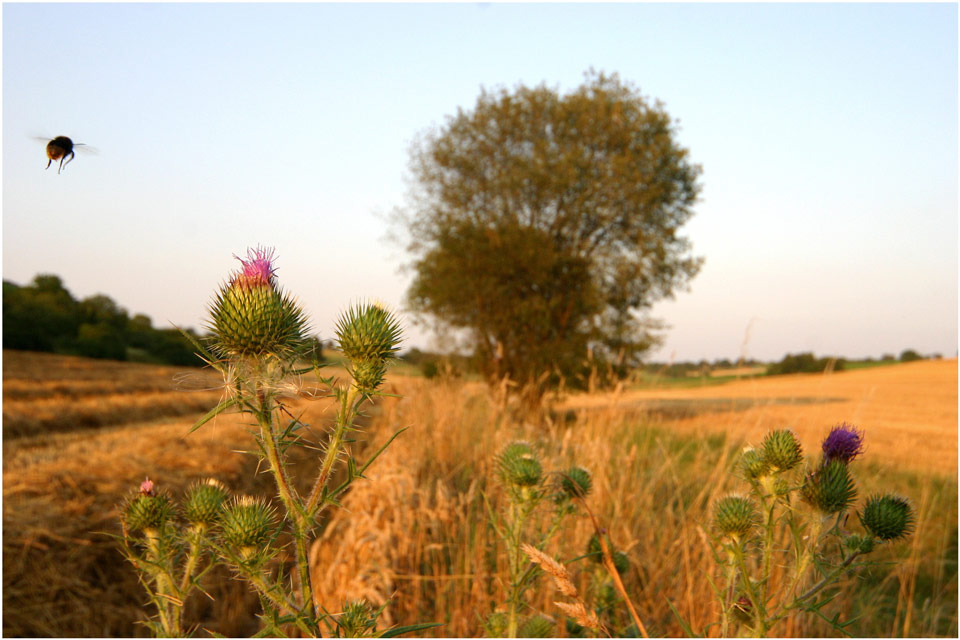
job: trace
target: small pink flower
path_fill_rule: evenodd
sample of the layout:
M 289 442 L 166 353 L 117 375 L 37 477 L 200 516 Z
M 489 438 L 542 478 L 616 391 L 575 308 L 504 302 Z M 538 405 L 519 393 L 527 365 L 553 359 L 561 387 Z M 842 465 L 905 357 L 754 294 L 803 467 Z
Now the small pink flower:
M 144 482 L 140 486 L 140 494 L 148 496 L 154 496 L 154 483 L 147 477 Z
M 246 260 L 235 255 L 242 265 L 242 270 L 234 276 L 233 284 L 245 287 L 260 286 L 273 286 L 275 270 L 273 266 L 274 250 L 259 247 L 255 249 L 248 249 Z

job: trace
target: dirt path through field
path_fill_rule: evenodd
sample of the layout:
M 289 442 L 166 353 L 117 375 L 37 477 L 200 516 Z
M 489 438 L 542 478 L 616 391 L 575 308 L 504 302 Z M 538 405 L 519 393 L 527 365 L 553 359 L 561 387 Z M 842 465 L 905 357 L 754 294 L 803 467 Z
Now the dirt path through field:
M 815 450 L 830 427 L 840 422 L 851 423 L 865 430 L 870 461 L 899 468 L 956 475 L 958 462 L 958 361 L 952 359 L 916 362 L 827 374 L 808 374 L 750 379 L 718 386 L 682 389 L 662 389 L 627 391 L 619 394 L 574 395 L 558 407 L 565 410 L 609 408 L 646 410 L 668 416 L 667 423 L 674 428 L 694 431 L 725 430 L 757 442 L 768 429 L 788 427 L 795 429 L 808 452 Z

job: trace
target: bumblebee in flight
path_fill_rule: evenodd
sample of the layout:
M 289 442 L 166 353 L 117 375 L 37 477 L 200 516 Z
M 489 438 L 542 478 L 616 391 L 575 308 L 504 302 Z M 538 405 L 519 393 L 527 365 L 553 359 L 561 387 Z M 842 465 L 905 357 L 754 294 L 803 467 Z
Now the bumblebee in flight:
M 75 158 L 74 148 L 77 147 L 87 146 L 83 143 L 74 143 L 69 137 L 63 136 L 58 136 L 47 142 L 46 148 L 46 152 L 48 159 L 47 170 L 53 161 L 59 160 L 58 175 L 63 167 Z M 66 158 L 66 163 L 63 162 Z M 92 151 L 92 148 L 88 150 Z

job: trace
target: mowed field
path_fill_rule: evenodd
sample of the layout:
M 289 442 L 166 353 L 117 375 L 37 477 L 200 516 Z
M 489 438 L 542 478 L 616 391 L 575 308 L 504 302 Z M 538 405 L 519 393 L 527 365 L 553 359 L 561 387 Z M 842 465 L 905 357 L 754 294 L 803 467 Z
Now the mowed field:
M 844 582 L 831 610 L 864 620 L 856 636 L 957 636 L 957 360 L 903 364 L 825 375 L 752 379 L 691 389 L 651 389 L 569 396 L 550 406 L 537 421 L 499 405 L 481 384 L 390 375 L 386 391 L 403 397 L 382 399 L 370 413 L 354 447 L 360 456 L 402 427 L 408 427 L 345 499 L 312 549 L 314 585 L 321 603 L 333 612 L 347 599 L 364 596 L 377 605 L 389 603 L 383 623 L 443 622 L 433 636 L 483 636 L 482 620 L 503 598 L 503 565 L 485 513 L 499 501 L 492 459 L 505 444 L 521 437 L 537 444 L 552 470 L 579 463 L 594 473 L 593 509 L 632 562 L 625 581 L 652 636 L 682 635 L 666 599 L 697 629 L 716 618 L 706 574 L 716 569 L 702 538 L 712 503 L 721 493 L 742 488 L 731 470 L 740 449 L 772 428 L 793 427 L 812 456 L 829 427 L 844 420 L 865 430 L 868 450 L 858 466 L 863 495 L 882 489 L 904 493 L 918 509 L 917 533 L 906 543 L 884 549 L 879 559 L 898 561 Z M 177 496 L 193 481 L 215 476 L 236 492 L 273 498 L 275 490 L 247 450 L 251 445 L 246 418 L 226 415 L 188 435 L 189 427 L 221 398 L 218 379 L 198 371 L 6 351 L 3 364 L 3 633 L 8 636 L 144 636 L 141 588 L 110 535 L 119 534 L 117 503 L 147 475 Z M 257 598 L 227 572 L 217 570 L 206 578 L 207 597 L 188 601 L 186 619 L 196 625 L 195 636 L 255 634 Z M 567 559 L 582 554 L 592 530 L 582 518 L 565 530 L 549 551 Z M 331 412 L 325 400 L 293 402 L 320 441 Z M 818 620 L 795 619 L 777 631 L 784 636 L 831 635 Z M 547 583 L 531 597 L 530 606 L 556 618 L 556 592 Z M 306 455 L 297 460 L 296 481 L 308 484 L 315 461 Z M 575 578 L 587 593 L 588 572 L 577 570 Z
M 904 470 L 956 474 L 958 465 L 958 363 L 956 359 L 914 362 L 827 374 L 801 374 L 743 379 L 723 385 L 693 388 L 629 390 L 614 394 L 576 395 L 558 405 L 568 410 L 631 409 L 659 414 L 672 428 L 694 432 L 724 431 L 757 443 L 769 429 L 793 428 L 809 451 L 816 447 L 830 427 L 843 421 L 865 430 L 869 459 L 875 463 Z

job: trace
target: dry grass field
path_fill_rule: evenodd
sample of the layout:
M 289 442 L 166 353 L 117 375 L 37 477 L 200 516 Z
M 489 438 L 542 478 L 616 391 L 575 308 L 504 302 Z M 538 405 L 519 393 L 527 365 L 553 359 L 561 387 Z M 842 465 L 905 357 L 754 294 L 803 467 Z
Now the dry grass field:
M 492 473 L 492 457 L 508 442 L 523 437 L 541 448 L 547 469 L 581 464 L 595 475 L 591 505 L 617 545 L 632 561 L 624 581 L 651 635 L 682 636 L 667 599 L 698 629 L 717 616 L 705 575 L 716 570 L 703 538 L 712 500 L 740 484 L 729 472 L 740 448 L 770 428 L 794 427 L 807 451 L 814 451 L 828 427 L 843 420 L 864 428 L 869 449 L 857 469 L 862 495 L 888 488 L 907 495 L 918 509 L 917 532 L 905 543 L 882 550 L 881 558 L 900 560 L 896 565 L 879 565 L 845 581 L 830 610 L 849 618 L 858 617 L 857 636 L 957 636 L 957 362 L 953 361 L 915 363 L 833 374 L 748 380 L 698 389 L 663 389 L 568 397 L 535 419 L 517 417 L 476 384 L 392 375 L 387 390 L 403 396 L 381 400 L 356 444 L 360 449 L 383 441 L 399 427 L 408 427 L 353 489 L 312 547 L 312 576 L 320 603 L 336 612 L 345 599 L 362 596 L 387 607 L 382 623 L 443 622 L 430 636 L 483 636 L 481 621 L 504 597 L 504 571 L 484 501 L 496 508 L 502 498 Z M 214 476 L 236 491 L 273 497 L 268 476 L 255 475 L 255 457 L 242 453 L 250 444 L 243 418 L 226 415 L 188 436 L 189 425 L 218 401 L 219 391 L 186 391 L 216 383 L 183 382 L 177 369 L 4 352 L 3 541 L 3 634 L 9 636 L 143 636 L 140 586 L 108 533 L 118 534 L 116 503 L 147 475 L 176 494 L 196 479 Z M 200 626 L 195 634 L 249 635 L 256 631 L 256 598 L 224 573 L 212 573 L 206 586 L 213 598 L 188 602 L 187 619 Z M 590 535 L 589 523 L 577 518 L 548 550 L 565 559 L 582 555 Z M 827 635 L 830 629 L 816 620 L 797 618 L 777 630 L 783 636 Z M 544 580 L 529 605 L 559 620 L 554 587 Z M 322 400 L 300 404 L 319 435 L 330 412 Z M 582 562 L 570 565 L 581 591 L 590 595 L 591 569 Z
M 813 448 L 829 426 L 845 421 L 866 429 L 871 459 L 895 468 L 956 474 L 958 463 L 958 364 L 956 359 L 923 361 L 827 374 L 805 374 L 752 378 L 723 385 L 698 388 L 636 390 L 612 394 L 579 395 L 568 398 L 559 407 L 569 410 L 630 409 L 663 415 L 669 428 L 688 431 L 718 430 L 750 440 L 757 440 L 770 429 L 788 427 L 796 431 L 805 445 Z

